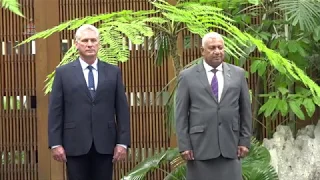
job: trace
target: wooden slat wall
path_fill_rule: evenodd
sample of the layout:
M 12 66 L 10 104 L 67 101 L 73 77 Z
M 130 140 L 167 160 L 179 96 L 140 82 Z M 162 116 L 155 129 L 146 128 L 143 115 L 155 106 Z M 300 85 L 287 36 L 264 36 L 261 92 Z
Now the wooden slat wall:
M 18 43 L 27 37 L 26 31 L 27 31 L 28 20 L 33 19 L 33 0 L 23 0 L 21 3 L 21 8 L 27 18 L 23 19 L 6 10 L 0 8 L 0 96 L 0 156 L 2 160 L 0 163 L 0 180 L 33 180 L 37 179 L 37 131 L 35 101 L 35 57 L 32 51 L 31 44 L 25 45 L 18 48 L 12 48 Z

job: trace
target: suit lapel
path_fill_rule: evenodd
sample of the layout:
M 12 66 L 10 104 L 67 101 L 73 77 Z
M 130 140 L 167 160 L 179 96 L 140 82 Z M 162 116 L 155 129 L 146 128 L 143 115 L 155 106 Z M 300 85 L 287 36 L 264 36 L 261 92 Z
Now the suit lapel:
M 227 63 L 224 62 L 223 65 L 223 69 L 224 85 L 223 90 L 221 96 L 220 101 L 221 103 L 230 85 L 231 79 L 231 75 L 230 68 Z
M 90 93 L 88 89 L 87 84 L 84 77 L 83 70 L 80 63 L 79 59 L 78 59 L 76 60 L 75 60 L 73 64 L 74 70 L 75 71 L 73 71 L 78 82 L 79 81 L 81 85 L 82 83 L 82 87 L 85 93 L 90 99 L 92 99 Z
M 198 65 L 197 64 L 198 68 L 198 71 L 197 69 L 198 74 L 197 76 L 200 81 L 205 88 L 206 90 L 213 99 L 218 103 L 218 100 L 214 97 L 211 86 L 210 85 L 208 81 L 208 77 L 207 76 L 206 71 L 203 65 L 203 61 L 200 61 Z
M 106 77 L 106 68 L 104 63 L 102 63 L 99 59 L 98 61 L 98 65 L 97 63 L 98 71 L 98 83 L 96 91 L 95 98 L 97 98 L 102 87 L 102 85 L 105 81 Z

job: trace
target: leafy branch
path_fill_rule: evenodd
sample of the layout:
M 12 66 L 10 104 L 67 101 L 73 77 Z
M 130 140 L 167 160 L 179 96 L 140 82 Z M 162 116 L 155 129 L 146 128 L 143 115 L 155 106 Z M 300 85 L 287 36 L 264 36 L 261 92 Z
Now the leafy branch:
M 7 9 L 18 15 L 22 17 L 24 17 L 24 16 L 21 12 L 19 6 L 20 8 L 19 2 L 18 4 L 18 0 L 0 0 L 2 8 Z

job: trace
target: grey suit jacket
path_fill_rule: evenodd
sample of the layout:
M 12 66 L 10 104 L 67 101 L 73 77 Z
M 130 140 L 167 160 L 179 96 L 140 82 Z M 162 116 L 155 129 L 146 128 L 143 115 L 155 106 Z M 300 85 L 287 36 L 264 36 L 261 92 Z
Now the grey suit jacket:
M 237 146 L 243 146 L 250 147 L 250 141 L 252 121 L 251 105 L 248 86 L 245 77 L 245 71 L 241 68 L 227 63 L 223 63 L 224 86 L 220 101 L 219 103 L 213 95 L 202 61 L 196 65 L 182 71 L 179 76 L 178 83 L 178 87 L 176 97 L 176 128 L 178 140 L 178 144 L 180 152 L 187 150 L 193 150 L 195 160 L 205 160 L 215 158 L 221 155 L 227 158 L 237 158 Z
M 92 98 L 88 89 L 79 60 L 73 62 L 56 69 L 56 74 L 54 80 L 50 97 L 48 123 L 48 129 L 49 147 L 62 144 L 68 156 L 75 156 L 87 154 L 92 146 L 93 142 L 97 151 L 102 154 L 113 154 L 114 148 L 116 144 L 123 144 L 130 147 L 130 119 L 129 109 L 121 76 L 120 69 L 116 66 L 111 65 L 98 60 L 98 84 L 95 96 L 96 97 Z

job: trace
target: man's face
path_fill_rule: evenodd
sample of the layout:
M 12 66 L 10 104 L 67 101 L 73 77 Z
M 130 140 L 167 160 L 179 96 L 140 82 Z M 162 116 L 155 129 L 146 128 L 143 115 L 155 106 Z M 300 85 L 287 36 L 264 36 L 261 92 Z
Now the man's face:
M 97 35 L 94 31 L 90 30 L 86 30 L 82 32 L 81 35 L 79 39 L 75 41 L 76 48 L 78 49 L 80 56 L 84 57 L 85 58 L 96 57 L 99 49 L 99 40 Z
M 209 38 L 205 43 L 203 47 L 201 47 L 202 55 L 205 60 L 210 66 L 215 67 L 219 66 L 223 61 L 224 59 L 224 43 L 222 39 L 216 38 Z

